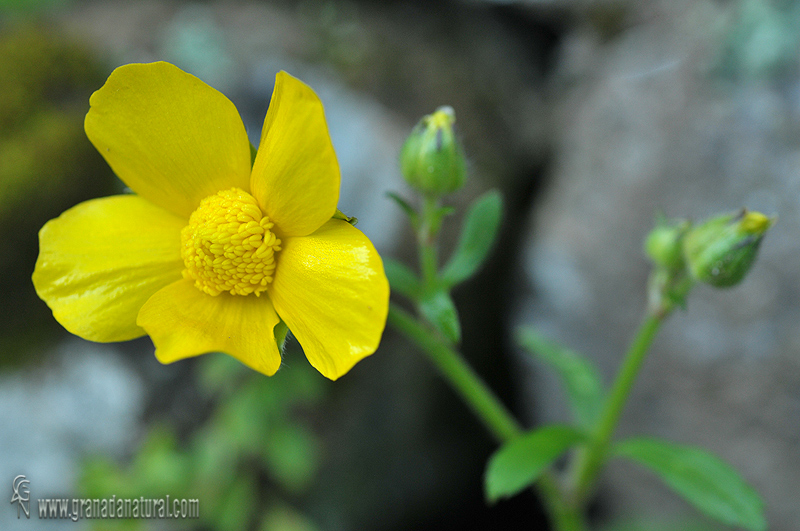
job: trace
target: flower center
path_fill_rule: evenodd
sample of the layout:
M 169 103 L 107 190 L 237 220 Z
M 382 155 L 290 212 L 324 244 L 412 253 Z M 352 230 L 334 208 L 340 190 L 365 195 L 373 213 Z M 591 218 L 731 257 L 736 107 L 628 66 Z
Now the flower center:
M 186 268 L 183 272 L 184 278 L 194 280 L 197 288 L 210 295 L 216 296 L 223 292 L 228 292 L 233 295 L 261 294 L 272 280 L 275 268 L 275 253 L 280 250 L 281 241 L 269 230 L 274 226 L 261 211 L 254 197 L 238 188 L 233 188 L 205 198 L 190 217 L 189 224 L 181 232 L 181 252 Z

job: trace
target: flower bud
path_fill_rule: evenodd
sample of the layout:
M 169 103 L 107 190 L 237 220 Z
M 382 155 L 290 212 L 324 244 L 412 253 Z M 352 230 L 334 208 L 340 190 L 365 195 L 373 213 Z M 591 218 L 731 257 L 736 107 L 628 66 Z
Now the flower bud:
M 739 214 L 719 216 L 689 230 L 684 239 L 684 254 L 688 269 L 693 278 L 717 287 L 728 287 L 739 283 L 745 276 L 755 259 L 764 233 L 775 221 L 758 212 L 749 212 L 743 209 Z
M 402 172 L 405 179 L 412 187 L 427 194 L 442 195 L 456 191 L 464 184 L 466 173 L 465 159 L 462 147 L 455 137 L 453 130 L 455 115 L 452 107 L 444 106 L 439 108 L 433 113 L 422 118 L 412 131 L 402 148 L 400 158 Z
M 645 241 L 645 251 L 648 257 L 657 265 L 665 268 L 669 270 L 681 270 L 685 267 L 683 255 L 683 238 L 689 226 L 688 221 L 683 221 L 672 223 L 663 220 L 659 220 L 656 227 L 649 233 Z

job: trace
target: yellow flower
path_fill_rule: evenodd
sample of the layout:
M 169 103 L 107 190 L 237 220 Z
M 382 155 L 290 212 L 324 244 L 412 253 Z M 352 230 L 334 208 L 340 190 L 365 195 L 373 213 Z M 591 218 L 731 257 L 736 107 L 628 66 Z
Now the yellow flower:
M 377 348 L 387 317 L 389 288 L 380 257 L 369 240 L 349 223 L 334 218 L 341 178 L 319 98 L 308 86 L 284 72 L 279 72 L 252 168 L 250 143 L 236 108 L 224 95 L 169 63 L 123 65 L 115 70 L 102 88 L 93 94 L 85 121 L 86 134 L 115 172 L 135 193 L 82 202 L 46 224 L 40 232 L 40 252 L 32 278 L 37 292 L 66 330 L 89 340 L 105 342 L 129 340 L 147 334 L 153 339 L 158 360 L 165 363 L 214 351 L 226 352 L 256 370 L 272 376 L 282 363 L 275 339 L 275 328 L 282 319 L 300 343 L 310 363 L 326 377 L 336 379 Z

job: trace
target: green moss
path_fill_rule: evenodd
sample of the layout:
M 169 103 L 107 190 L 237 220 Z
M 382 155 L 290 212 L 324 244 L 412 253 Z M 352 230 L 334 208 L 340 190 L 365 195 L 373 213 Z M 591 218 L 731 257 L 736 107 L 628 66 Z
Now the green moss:
M 83 130 L 83 118 L 88 108 L 88 98 L 104 81 L 103 69 L 87 50 L 47 27 L 30 24 L 5 27 L 0 33 L 0 169 L 0 234 L 4 251 L 0 255 L 0 276 L 3 280 L 3 297 L 14 303 L 0 305 L 0 364 L 21 358 L 19 352 L 27 352 L 32 340 L 50 337 L 60 330 L 46 306 L 35 294 L 30 279 L 38 252 L 38 230 L 49 220 L 80 201 L 111 193 L 118 188 L 118 181 L 87 139 Z

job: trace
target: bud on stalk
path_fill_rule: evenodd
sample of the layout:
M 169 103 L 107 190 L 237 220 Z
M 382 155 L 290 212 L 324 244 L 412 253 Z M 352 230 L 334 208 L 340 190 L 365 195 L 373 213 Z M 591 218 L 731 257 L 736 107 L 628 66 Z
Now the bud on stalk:
M 426 194 L 441 196 L 458 190 L 463 186 L 466 174 L 466 167 L 463 149 L 455 137 L 453 130 L 456 115 L 450 106 L 442 106 L 433 113 L 422 118 L 414 128 L 402 147 L 400 159 L 403 177 L 413 188 Z
M 690 275 L 697 280 L 718 287 L 728 287 L 738 284 L 748 272 L 757 255 L 758 249 L 766 231 L 774 224 L 774 220 L 758 212 L 749 212 L 743 209 L 739 214 L 719 216 L 691 229 L 684 238 L 684 255 Z
M 656 227 L 650 232 L 645 241 L 645 251 L 648 257 L 658 266 L 671 271 L 676 270 L 683 270 L 685 266 L 683 254 L 683 239 L 690 225 L 688 221 L 684 220 L 669 222 L 660 218 Z

